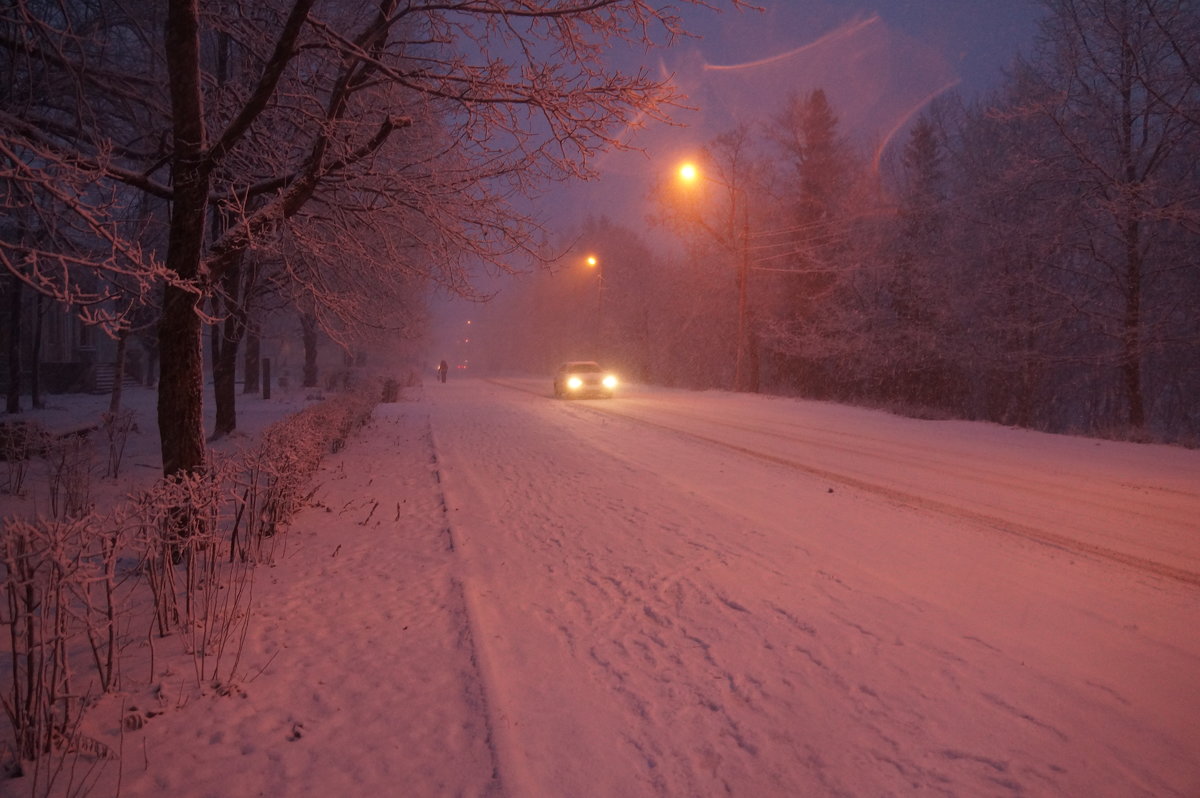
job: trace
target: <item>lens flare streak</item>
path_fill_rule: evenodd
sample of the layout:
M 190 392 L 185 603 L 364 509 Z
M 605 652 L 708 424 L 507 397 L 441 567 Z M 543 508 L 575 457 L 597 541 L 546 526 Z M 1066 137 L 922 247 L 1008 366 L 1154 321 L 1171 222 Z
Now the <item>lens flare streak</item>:
M 814 41 L 789 51 L 754 61 L 738 64 L 725 65 L 705 64 L 703 68 L 710 71 L 728 71 L 754 68 L 782 61 L 809 50 L 849 38 L 870 26 L 880 21 L 880 16 L 876 14 L 864 19 L 854 19 Z
M 900 115 L 899 119 L 888 131 L 877 148 L 873 160 L 873 171 L 878 173 L 883 153 L 895 136 L 912 118 L 916 114 L 936 97 L 958 85 L 962 81 L 956 78 L 931 92 L 919 100 L 908 110 Z

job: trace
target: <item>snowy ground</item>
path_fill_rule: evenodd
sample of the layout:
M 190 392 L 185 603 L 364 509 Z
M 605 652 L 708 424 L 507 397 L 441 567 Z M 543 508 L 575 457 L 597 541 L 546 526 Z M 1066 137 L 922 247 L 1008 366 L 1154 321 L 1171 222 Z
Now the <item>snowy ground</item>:
M 613 401 L 553 401 L 548 380 L 453 381 L 428 385 L 418 400 L 380 406 L 367 433 L 326 463 L 312 506 L 297 518 L 278 564 L 258 575 L 254 621 L 238 688 L 229 696 L 193 694 L 182 664 L 163 663 L 147 686 L 131 685 L 119 701 L 155 709 L 140 731 L 94 723 L 125 754 L 104 771 L 94 793 L 128 796 L 767 796 L 883 795 L 1197 796 L 1200 784 L 1200 452 L 1045 435 L 976 423 L 915 421 L 852 408 L 771 398 L 630 388 Z M 0 795 L 21 795 L 19 782 L 9 782 Z

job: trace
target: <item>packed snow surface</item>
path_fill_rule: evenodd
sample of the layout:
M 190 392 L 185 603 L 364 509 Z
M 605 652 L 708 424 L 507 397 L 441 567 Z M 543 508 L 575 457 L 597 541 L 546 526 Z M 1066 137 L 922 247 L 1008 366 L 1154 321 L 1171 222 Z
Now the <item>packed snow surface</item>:
M 110 764 L 93 795 L 120 785 L 121 796 L 718 796 L 1198 796 L 1200 786 L 1200 451 L 1041 434 L 979 423 L 910 420 L 875 411 L 777 398 L 628 387 L 612 400 L 554 401 L 548 379 L 433 383 L 399 403 L 379 405 L 366 432 L 326 463 L 310 507 L 296 519 L 279 562 L 256 577 L 254 623 L 242 657 L 244 677 L 230 695 L 185 696 L 186 668 L 155 674 L 156 713 L 140 730 L 123 732 L 121 765 Z M 124 704 L 146 700 L 134 684 Z

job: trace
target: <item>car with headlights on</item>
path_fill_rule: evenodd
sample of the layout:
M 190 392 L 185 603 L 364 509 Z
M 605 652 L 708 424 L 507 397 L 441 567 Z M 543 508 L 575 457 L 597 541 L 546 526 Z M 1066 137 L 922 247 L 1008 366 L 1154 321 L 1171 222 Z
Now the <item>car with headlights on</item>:
M 601 368 L 599 364 L 593 361 L 570 361 L 559 365 L 554 378 L 554 395 L 558 398 L 572 398 L 589 396 L 607 398 L 613 398 L 618 381 L 616 375 Z

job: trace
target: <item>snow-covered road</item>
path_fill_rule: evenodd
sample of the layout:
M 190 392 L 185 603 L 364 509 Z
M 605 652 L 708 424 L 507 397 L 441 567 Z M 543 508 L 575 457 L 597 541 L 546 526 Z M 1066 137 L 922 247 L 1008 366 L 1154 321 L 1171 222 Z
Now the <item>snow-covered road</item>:
M 976 796 L 1197 797 L 1200 782 L 1200 451 L 1039 434 L 984 424 L 919 421 L 843 406 L 756 396 L 627 388 L 613 401 L 552 400 L 549 380 L 450 380 L 377 407 L 371 424 L 322 466 L 308 507 L 294 518 L 275 561 L 256 570 L 251 622 L 228 686 L 197 682 L 193 659 L 170 640 L 142 639 L 149 622 L 131 621 L 121 689 L 90 710 L 82 731 L 122 756 L 102 764 L 92 796 L 198 798 L 370 796 L 513 798 Z M 28 778 L 0 781 L 0 796 L 29 796 Z
M 565 402 L 551 400 L 548 381 L 463 381 L 426 387 L 425 401 L 503 792 L 512 796 L 905 795 L 1196 796 L 1200 784 L 1200 452 L 1045 435 L 982 424 L 916 421 L 853 408 L 757 397 L 630 389 L 613 401 Z

